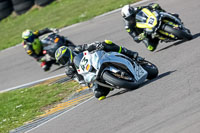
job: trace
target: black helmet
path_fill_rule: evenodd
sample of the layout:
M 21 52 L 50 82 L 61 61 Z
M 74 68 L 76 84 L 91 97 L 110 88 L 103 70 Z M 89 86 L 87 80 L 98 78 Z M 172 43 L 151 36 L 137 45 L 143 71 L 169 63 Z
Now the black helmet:
M 55 57 L 58 63 L 62 64 L 63 65 L 69 64 L 72 63 L 73 57 L 71 49 L 65 46 L 62 46 L 58 48 L 55 53 Z
M 133 18 L 134 20 L 135 13 L 136 13 L 134 8 L 129 5 L 125 5 L 121 10 L 121 14 L 124 19 L 128 21 L 132 20 Z

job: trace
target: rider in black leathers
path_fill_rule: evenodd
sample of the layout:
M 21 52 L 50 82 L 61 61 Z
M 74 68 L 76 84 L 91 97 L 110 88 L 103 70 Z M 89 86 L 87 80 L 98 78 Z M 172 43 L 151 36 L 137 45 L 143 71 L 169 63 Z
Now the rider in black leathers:
M 34 32 L 30 30 L 25 30 L 22 34 L 23 41 L 22 43 L 25 50 L 27 54 L 34 58 L 35 59 L 37 60 L 35 61 L 41 62 L 41 67 L 42 67 L 44 71 L 48 71 L 53 63 L 55 63 L 55 61 L 48 61 L 42 60 L 43 55 L 44 57 L 43 50 L 43 45 L 44 45 L 42 41 L 38 38 L 41 36 L 48 33 L 53 32 L 57 32 L 57 29 L 51 28 L 45 28 L 45 29 L 34 31 Z
M 74 56 L 75 56 L 79 53 L 83 52 L 83 51 L 87 50 L 90 52 L 94 50 L 103 50 L 107 52 L 113 51 L 114 52 L 118 52 L 127 56 L 138 60 L 142 60 L 144 58 L 139 57 L 137 52 L 134 52 L 125 48 L 121 46 L 116 45 L 116 44 L 109 40 L 106 40 L 102 42 L 96 42 L 89 44 L 79 45 L 76 47 L 75 47 L 73 51 L 67 47 L 63 46 L 58 49 L 57 50 L 55 55 L 57 62 L 61 64 L 66 66 L 66 68 L 65 72 L 68 77 L 76 79 L 80 84 L 85 84 L 83 77 L 77 73 L 76 69 L 73 62 Z M 93 89 L 96 99 L 97 97 L 100 101 L 101 100 L 107 97 L 106 96 L 110 91 L 110 89 L 108 88 L 103 87 L 99 85 L 98 85 L 93 88 Z
M 154 39 L 149 35 L 144 32 L 144 30 L 136 27 L 136 20 L 135 18 L 136 14 L 144 8 L 147 8 L 151 10 L 159 10 L 163 12 L 166 12 L 158 5 L 160 4 L 152 3 L 147 6 L 142 6 L 134 8 L 129 5 L 126 5 L 122 8 L 121 13 L 122 17 L 124 18 L 125 26 L 126 31 L 129 33 L 134 40 L 134 41 L 138 43 L 142 41 L 145 45 L 149 51 L 154 51 L 156 48 L 159 42 L 159 40 L 158 38 L 154 38 Z M 179 19 L 180 19 L 178 14 L 171 14 Z

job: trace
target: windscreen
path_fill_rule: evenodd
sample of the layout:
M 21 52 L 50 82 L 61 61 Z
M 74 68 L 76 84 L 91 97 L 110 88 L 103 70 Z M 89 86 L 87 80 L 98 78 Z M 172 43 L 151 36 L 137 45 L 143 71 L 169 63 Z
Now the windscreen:
M 79 67 L 81 60 L 83 57 L 83 53 L 81 53 L 77 55 L 74 57 L 74 64 L 77 70 L 78 68 L 79 70 Z
M 139 22 L 147 23 L 146 22 L 146 21 L 148 17 L 143 11 L 139 11 L 141 12 L 137 13 L 136 17 L 136 21 Z

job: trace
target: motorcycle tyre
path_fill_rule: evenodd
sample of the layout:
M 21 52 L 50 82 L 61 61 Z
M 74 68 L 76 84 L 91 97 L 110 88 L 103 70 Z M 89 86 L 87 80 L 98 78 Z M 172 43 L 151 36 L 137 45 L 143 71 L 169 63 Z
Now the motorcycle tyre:
M 117 88 L 123 88 L 131 90 L 137 89 L 139 86 L 139 84 L 134 81 L 132 82 L 125 80 L 119 78 L 113 75 L 112 72 L 108 71 L 105 71 L 102 76 L 103 80 L 104 80 L 114 85 L 115 86 L 117 86 Z
M 190 40 L 194 37 L 189 33 L 186 33 L 186 32 L 180 29 L 176 29 L 168 25 L 165 25 L 164 30 L 165 31 L 169 33 L 171 33 L 181 39 Z
M 147 79 L 151 80 L 152 79 L 156 78 L 157 77 L 159 72 L 157 67 L 155 67 L 157 66 L 151 63 L 152 62 L 145 61 L 145 63 L 140 65 L 144 68 L 142 69 L 144 69 L 148 72 Z

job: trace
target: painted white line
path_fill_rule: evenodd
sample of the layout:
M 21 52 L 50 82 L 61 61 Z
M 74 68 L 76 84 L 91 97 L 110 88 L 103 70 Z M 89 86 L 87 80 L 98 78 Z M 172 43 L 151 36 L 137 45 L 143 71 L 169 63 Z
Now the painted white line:
M 50 121 L 55 119 L 64 114 L 74 109 L 87 102 L 94 98 L 94 96 L 89 99 L 83 102 L 72 108 L 68 110 L 66 110 L 66 111 L 51 119 L 50 119 L 47 121 L 37 126 L 26 132 L 24 133 L 27 133 L 45 124 Z M 119 11 L 120 10 L 122 9 L 120 8 L 115 10 L 114 10 L 110 12 L 105 13 L 101 15 L 97 16 L 92 19 L 94 19 L 108 15 Z M 76 24 L 70 25 L 72 26 L 65 27 L 59 30 L 62 31 L 63 31 L 76 26 L 86 22 L 88 21 L 83 21 L 85 22 L 81 22 Z M 22 86 L 23 86 L 27 85 L 26 86 L 31 84 L 41 82 L 54 77 L 59 76 L 57 75 L 55 76 L 44 79 L 33 82 L 27 84 L 21 85 Z M 137 2 L 133 4 L 131 4 L 131 6 L 135 6 L 152 0 L 142 0 L 144 1 Z M 3 92 L 10 90 L 12 90 L 16 88 L 19 88 L 20 86 L 17 86 L 18 87 L 14 87 L 3 91 L 0 91 L 0 93 Z M 63 74 L 58 75 L 60 76 L 65 75 Z M 16 47 L 20 45 L 20 44 L 16 46 L 13 47 Z M 4 51 L 6 50 L 1 50 Z M 11 49 L 10 47 L 9 49 Z
M 49 79 L 52 78 L 56 77 L 57 76 L 62 76 L 62 73 L 61 75 L 57 75 L 52 77 L 47 78 L 36 81 L 22 85 L 14 87 L 1 91 L 0 92 L 0 93 L 16 89 L 21 88 L 25 86 L 32 85 L 30 84 L 35 84 Z M 103 14 L 95 17 L 92 19 L 94 19 L 108 15 L 116 12 L 122 9 L 120 8 L 115 10 L 114 10 Z M 73 27 L 77 27 L 76 26 L 81 24 L 84 23 L 88 22 L 90 20 L 74 24 L 70 26 L 62 28 L 62 29 L 59 30 L 62 31 L 63 31 Z M 138 3 L 131 4 L 131 6 L 135 6 L 152 0 L 145 0 L 141 1 L 137 2 Z M 21 44 L 18 44 L 18 45 L 8 48 L 4 50 L 1 50 L 0 52 L 4 52 L 8 50 L 10 50 L 19 46 L 21 46 Z
M 112 11 L 108 12 L 98 16 L 94 17 L 95 18 L 93 19 L 98 18 L 108 15 L 115 13 L 121 10 L 123 8 L 119 8 L 117 9 L 116 9 Z M 135 6 L 149 1 L 151 0 L 143 0 L 141 1 L 140 1 L 136 3 L 131 4 L 131 6 Z
M 94 96 L 85 101 L 79 104 L 74 107 L 70 108 L 72 109 L 66 110 L 66 111 L 51 119 L 50 119 L 47 121 L 33 128 L 28 131 L 24 132 L 27 133 L 45 124 L 48 122 L 53 120 L 68 112 L 80 106 L 94 98 Z
M 85 21 L 70 25 L 71 26 L 64 27 L 59 30 L 61 32 L 71 28 L 75 27 L 79 25 L 87 22 L 93 19 L 95 19 L 106 16 L 107 15 L 111 15 L 109 14 L 115 13 L 121 10 L 121 8 L 116 9 L 114 10 L 103 14 L 90 19 L 90 20 Z M 140 1 L 136 3 L 131 4 L 131 6 L 134 6 L 147 2 L 152 0 L 143 0 L 141 1 Z M 13 48 L 21 46 L 21 44 L 17 44 L 16 46 L 11 47 L 4 50 L 1 50 L 0 52 L 2 52 L 13 49 Z
M 65 27 L 61 29 L 60 30 L 60 31 L 64 31 L 71 28 L 75 27 L 79 25 L 87 22 L 93 19 L 95 19 L 109 15 L 117 12 L 121 10 L 123 8 L 119 8 L 114 10 L 100 15 L 90 19 L 90 20 L 85 21 L 78 23 Z M 132 4 L 130 5 L 132 6 L 136 6 L 143 3 L 150 1 L 152 0 L 143 0 Z
M 114 10 L 103 14 L 90 19 L 90 20 L 84 21 L 79 23 L 73 24 L 69 26 L 61 28 L 59 31 L 61 32 L 66 30 L 77 26 L 81 24 L 85 23 L 93 19 L 95 19 L 106 16 L 107 15 L 111 15 L 109 14 L 115 13 L 121 10 L 121 8 L 116 9 Z M 147 2 L 152 0 L 144 0 L 131 4 L 131 6 L 134 6 Z M 21 44 L 17 44 L 16 46 L 11 47 L 4 50 L 1 50 L 0 52 L 2 52 L 13 49 L 13 48 L 21 46 Z
M 16 45 L 3 50 L 0 50 L 0 52 L 5 52 L 13 49 L 22 45 L 21 43 Z
M 30 86 L 44 81 L 48 80 L 52 78 L 54 78 L 65 75 L 65 73 L 61 74 L 60 74 L 46 78 L 35 81 L 21 85 L 15 87 L 9 88 L 5 90 L 0 91 L 0 93 L 2 93 L 8 91 L 17 89 L 27 87 L 25 86 Z

